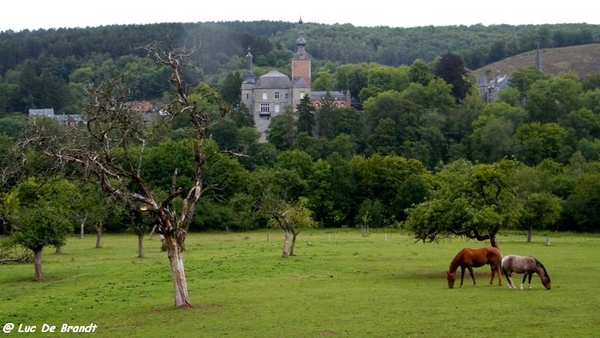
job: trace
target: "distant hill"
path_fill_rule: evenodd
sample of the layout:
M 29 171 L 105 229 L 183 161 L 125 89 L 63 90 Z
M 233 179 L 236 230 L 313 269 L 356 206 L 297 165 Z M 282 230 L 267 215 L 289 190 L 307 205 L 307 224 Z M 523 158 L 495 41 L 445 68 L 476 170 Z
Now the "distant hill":
M 600 44 L 589 44 L 578 46 L 540 49 L 541 55 L 541 67 L 544 72 L 554 75 L 571 71 L 575 73 L 581 78 L 591 75 L 600 75 Z M 501 74 L 511 74 L 515 71 L 521 69 L 531 66 L 535 66 L 536 50 L 524 53 L 513 56 L 500 61 L 489 64 L 482 68 L 474 70 L 473 73 L 476 77 L 484 70 L 489 76 L 495 74 L 496 69 L 499 69 Z

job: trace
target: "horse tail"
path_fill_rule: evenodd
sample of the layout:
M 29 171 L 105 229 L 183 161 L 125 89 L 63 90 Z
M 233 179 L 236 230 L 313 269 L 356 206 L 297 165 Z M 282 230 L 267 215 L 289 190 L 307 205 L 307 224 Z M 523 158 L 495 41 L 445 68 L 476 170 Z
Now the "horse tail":
M 505 266 L 505 261 L 506 257 L 502 258 L 501 262 L 501 266 L 502 272 L 507 280 L 509 280 L 508 273 L 508 272 Z
M 544 266 L 540 261 L 535 258 L 534 259 L 536 263 L 536 266 L 542 269 L 544 273 L 548 280 L 549 283 L 550 281 L 550 277 L 547 272 L 546 268 Z

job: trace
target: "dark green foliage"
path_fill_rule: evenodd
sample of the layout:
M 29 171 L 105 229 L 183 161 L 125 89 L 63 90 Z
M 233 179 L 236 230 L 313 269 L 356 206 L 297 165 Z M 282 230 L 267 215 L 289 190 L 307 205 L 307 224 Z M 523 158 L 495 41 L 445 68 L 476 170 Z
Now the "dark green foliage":
M 468 81 L 466 68 L 462 58 L 458 55 L 451 53 L 445 53 L 436 63 L 434 69 L 435 76 L 442 78 L 447 83 L 452 85 L 452 94 L 458 102 L 462 101 L 466 96 L 471 85 Z
M 311 136 L 313 135 L 313 131 L 315 127 L 315 115 L 314 117 L 315 108 L 312 103 L 310 96 L 305 95 L 297 106 L 296 108 L 298 116 L 296 124 L 298 134 L 303 132 Z

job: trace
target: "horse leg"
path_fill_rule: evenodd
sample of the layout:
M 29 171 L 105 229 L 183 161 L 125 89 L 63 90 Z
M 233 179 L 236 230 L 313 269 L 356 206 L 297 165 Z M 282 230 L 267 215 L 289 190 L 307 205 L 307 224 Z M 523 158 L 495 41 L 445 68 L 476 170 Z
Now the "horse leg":
M 468 266 L 468 269 L 472 279 L 473 283 L 473 287 L 477 286 L 476 285 L 476 283 L 472 267 L 470 266 Z
M 493 266 L 491 266 L 491 277 L 489 285 L 492 286 L 495 275 L 497 274 L 499 283 L 499 287 L 500 286 L 502 285 L 500 267 L 497 265 Z
M 502 275 L 500 265 L 496 265 L 496 272 L 498 277 L 499 285 L 500 286 L 502 286 Z
M 464 267 L 461 267 L 461 279 L 460 286 L 458 287 L 462 287 L 463 285 L 463 283 L 465 271 Z
M 502 270 L 507 281 L 507 285 L 510 290 L 512 285 L 512 279 L 511 277 L 512 271 L 511 271 L 510 275 L 507 270 L 503 266 Z
M 530 272 L 528 275 L 528 288 L 531 289 L 532 289 L 531 282 L 532 277 L 533 273 Z
M 527 273 L 525 273 L 523 277 L 522 283 L 520 287 L 521 290 L 525 289 L 524 288 L 524 284 L 529 274 Z

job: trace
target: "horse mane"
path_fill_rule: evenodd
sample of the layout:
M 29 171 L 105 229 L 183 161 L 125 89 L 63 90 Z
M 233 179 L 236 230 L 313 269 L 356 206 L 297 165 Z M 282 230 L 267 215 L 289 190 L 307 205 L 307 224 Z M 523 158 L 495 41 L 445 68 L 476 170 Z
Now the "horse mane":
M 544 266 L 540 261 L 535 258 L 534 259 L 536 263 L 536 266 L 540 268 L 544 271 L 544 273 L 548 280 L 549 283 L 550 281 L 550 277 L 547 272 L 547 271 Z

